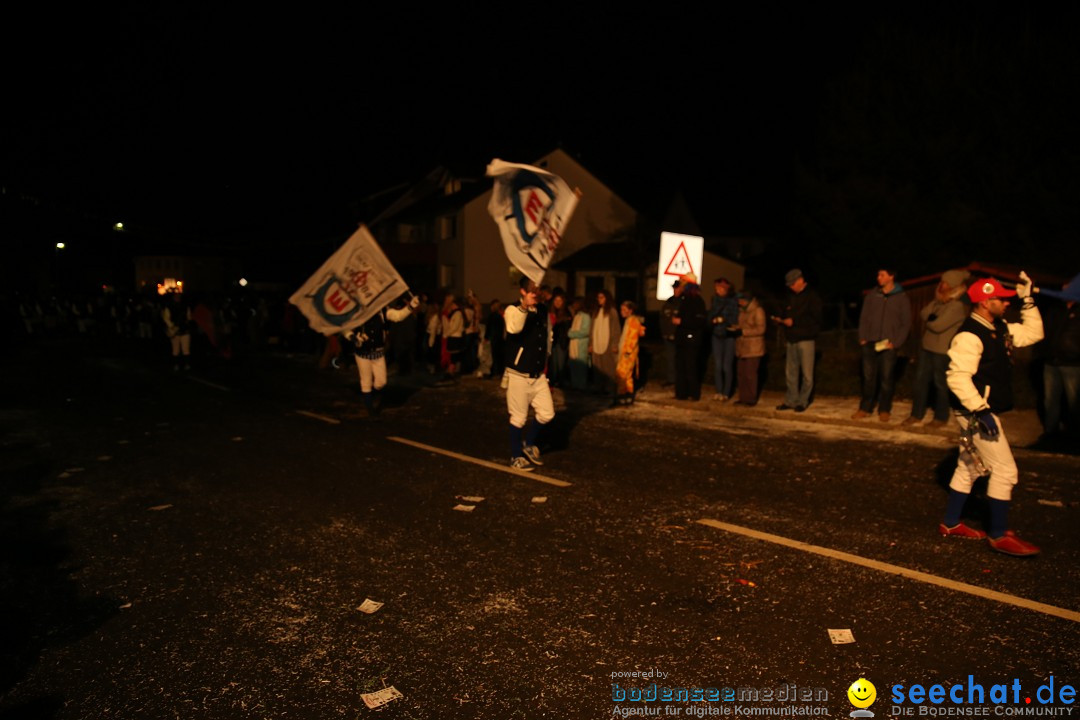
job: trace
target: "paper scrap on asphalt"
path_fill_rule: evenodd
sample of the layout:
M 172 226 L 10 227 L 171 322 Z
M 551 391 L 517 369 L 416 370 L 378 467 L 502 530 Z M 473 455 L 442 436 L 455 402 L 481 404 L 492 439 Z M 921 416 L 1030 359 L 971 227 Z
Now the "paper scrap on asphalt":
M 531 500 L 532 503 L 544 503 L 548 500 L 546 496 L 534 496 Z
M 356 609 L 367 614 L 372 614 L 382 607 L 384 603 L 373 600 L 367 597 L 362 604 Z
M 1064 502 L 1056 500 L 1052 500 L 1038 499 L 1038 504 L 1054 507 L 1064 507 Z
M 118 444 L 123 445 L 130 444 L 130 441 L 128 440 L 124 439 L 118 441 Z
M 852 631 L 849 629 L 828 629 L 830 639 L 833 644 L 843 644 L 854 643 L 855 641 Z
M 239 436 L 235 436 L 237 437 L 233 437 L 232 440 L 234 442 L 241 442 L 243 439 L 243 437 Z
M 71 477 L 71 473 L 65 471 L 59 474 L 58 477 L 62 479 Z
M 362 693 L 361 697 L 367 707 L 373 709 L 378 708 L 394 700 L 403 698 L 404 697 L 393 685 L 372 693 Z
M 107 455 L 103 455 L 98 457 L 98 461 L 110 461 L 112 458 L 112 456 Z
M 469 503 L 477 503 L 481 502 L 486 498 L 478 496 L 463 496 L 457 495 L 456 499 Z
M 74 468 L 69 468 L 65 471 L 68 473 L 74 473 L 83 472 L 85 468 L 79 467 L 72 467 Z
M 170 504 L 159 505 L 153 506 L 148 508 L 149 511 L 159 511 L 171 508 L 174 505 Z
M 129 602 L 119 606 L 119 609 L 128 609 L 132 607 L 132 603 Z
M 475 509 L 476 505 L 470 505 L 458 504 L 453 507 L 453 511 L 454 510 L 465 512 L 471 512 Z

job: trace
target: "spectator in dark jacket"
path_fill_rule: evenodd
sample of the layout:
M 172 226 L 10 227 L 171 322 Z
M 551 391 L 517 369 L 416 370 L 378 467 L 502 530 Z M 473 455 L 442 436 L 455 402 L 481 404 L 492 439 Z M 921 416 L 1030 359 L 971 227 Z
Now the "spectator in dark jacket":
M 1043 373 L 1044 393 L 1044 431 L 1049 438 L 1061 435 L 1063 430 L 1070 435 L 1080 434 L 1080 308 L 1076 301 L 1068 300 L 1063 303 L 1052 300 L 1042 303 L 1046 309 L 1046 332 L 1043 351 L 1044 359 Z
M 816 291 L 809 287 L 800 269 L 791 269 L 785 276 L 785 283 L 791 292 L 782 315 L 772 318 L 786 328 L 786 392 L 784 402 L 777 407 L 777 411 L 793 409 L 797 412 L 804 412 L 809 405 L 813 386 L 816 340 L 822 327 L 822 300 Z
M 696 274 L 688 273 L 680 277 L 681 290 L 679 306 L 672 319 L 676 335 L 676 399 L 699 401 L 701 393 L 701 373 L 698 365 L 701 345 L 708 327 L 707 311 L 698 286 Z

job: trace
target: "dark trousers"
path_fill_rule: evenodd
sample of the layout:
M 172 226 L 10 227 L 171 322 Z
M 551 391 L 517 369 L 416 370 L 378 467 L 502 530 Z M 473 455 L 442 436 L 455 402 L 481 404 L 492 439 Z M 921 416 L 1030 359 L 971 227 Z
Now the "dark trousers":
M 914 383 L 911 416 L 922 421 L 928 407 L 928 402 L 931 384 L 934 389 L 934 420 L 947 421 L 949 417 L 949 394 L 946 378 L 946 373 L 949 363 L 948 355 L 929 351 L 924 348 L 920 350 Z
M 872 341 L 862 345 L 862 362 L 863 382 L 860 409 L 868 413 L 873 411 L 876 399 L 879 413 L 891 412 L 893 396 L 895 388 L 895 366 L 897 358 L 897 352 L 895 348 L 877 352 Z
M 688 399 L 699 400 L 701 393 L 701 375 L 699 369 L 700 341 L 677 340 L 676 345 L 676 363 L 675 398 L 680 399 Z
M 760 357 L 749 357 L 745 358 L 739 357 L 737 361 L 737 386 L 738 398 L 740 402 L 751 405 L 756 404 L 758 397 L 758 386 Z

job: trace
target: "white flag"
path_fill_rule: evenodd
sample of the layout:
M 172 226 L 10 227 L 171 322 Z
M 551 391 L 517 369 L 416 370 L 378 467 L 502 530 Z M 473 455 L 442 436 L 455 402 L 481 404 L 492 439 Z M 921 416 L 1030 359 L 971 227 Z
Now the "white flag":
M 386 257 L 367 228 L 363 224 L 290 298 L 290 302 L 298 307 L 309 320 L 311 328 L 325 335 L 331 335 L 359 326 L 392 301 L 408 290 L 407 285 Z
M 488 208 L 500 231 L 506 254 L 513 265 L 536 283 L 540 283 L 556 252 L 562 236 L 578 201 L 580 191 L 572 190 L 560 177 L 540 168 L 493 159 L 488 167 L 486 175 L 495 178 L 493 192 Z

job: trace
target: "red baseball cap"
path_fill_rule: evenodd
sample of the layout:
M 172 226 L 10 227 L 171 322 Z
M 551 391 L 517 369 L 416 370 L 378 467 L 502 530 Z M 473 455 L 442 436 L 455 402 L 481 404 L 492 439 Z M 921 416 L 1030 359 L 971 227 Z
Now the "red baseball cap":
M 1000 282 L 993 278 L 985 278 L 973 281 L 969 287 L 967 293 L 973 304 L 977 304 L 982 301 L 994 298 L 1001 298 L 1012 297 L 1017 294 L 1014 290 L 1010 290 L 1002 286 Z

